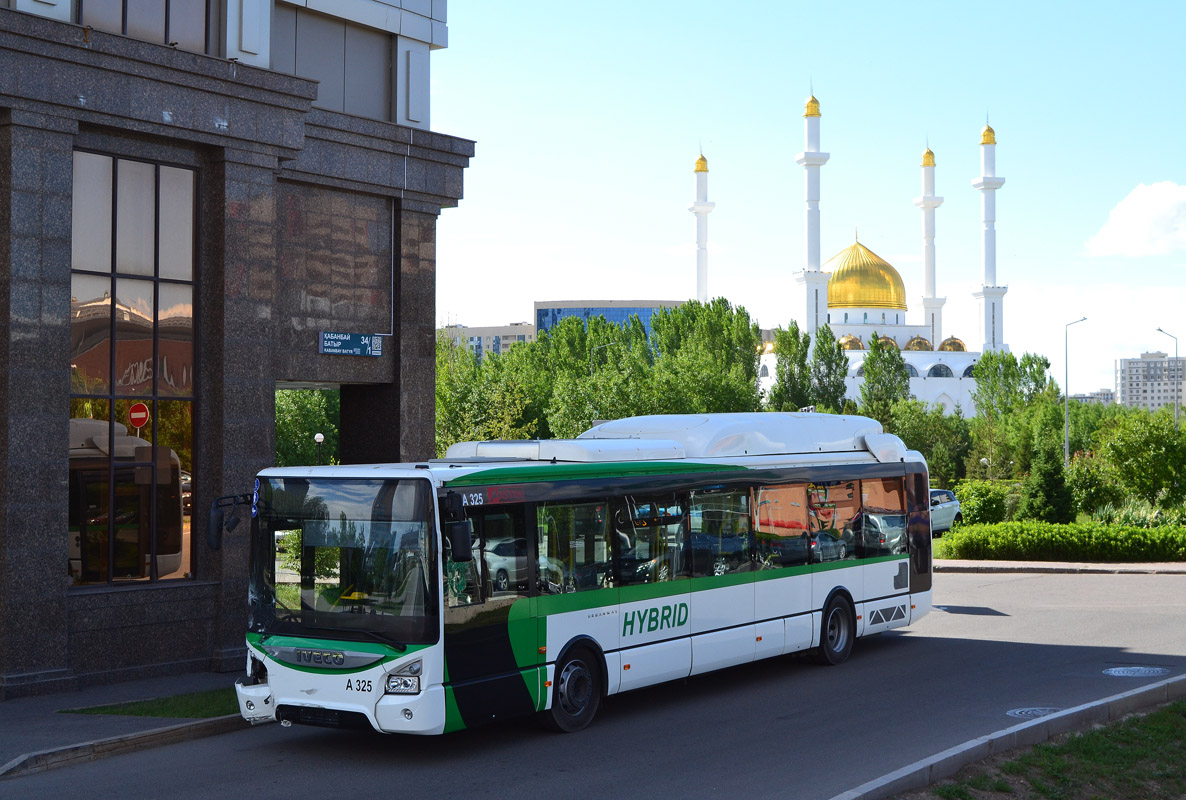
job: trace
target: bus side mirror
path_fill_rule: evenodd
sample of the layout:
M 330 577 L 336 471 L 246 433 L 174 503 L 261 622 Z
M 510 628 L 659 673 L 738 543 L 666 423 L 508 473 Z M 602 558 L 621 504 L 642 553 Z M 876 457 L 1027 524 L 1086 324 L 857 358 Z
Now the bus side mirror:
M 472 524 L 467 520 L 456 522 L 447 522 L 445 528 L 445 536 L 451 552 L 453 562 L 467 562 L 472 561 Z
M 240 504 L 248 504 L 252 502 L 252 494 L 217 497 L 211 504 L 208 517 L 207 540 L 209 548 L 214 552 L 220 549 L 224 527 L 227 532 L 232 532 L 241 523 L 237 515 L 226 521 L 224 509 L 233 509 Z
M 209 549 L 213 551 L 218 551 L 221 546 L 222 533 L 224 525 L 224 514 L 216 499 L 212 504 L 209 512 L 208 519 L 207 541 Z

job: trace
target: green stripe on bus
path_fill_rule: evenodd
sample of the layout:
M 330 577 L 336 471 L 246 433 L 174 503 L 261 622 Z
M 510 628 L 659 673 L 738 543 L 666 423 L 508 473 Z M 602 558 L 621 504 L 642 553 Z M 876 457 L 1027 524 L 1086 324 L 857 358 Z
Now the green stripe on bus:
M 539 649 L 543 644 L 539 642 L 538 625 L 536 621 L 536 598 L 520 598 L 510 606 L 507 625 L 509 640 L 516 665 L 521 669 L 532 667 L 541 661 Z
M 746 468 L 741 466 L 674 462 L 611 462 L 607 463 L 580 463 L 548 464 L 536 467 L 502 467 L 478 471 L 446 482 L 444 486 L 451 487 L 607 478 L 619 478 L 671 474 L 726 472 L 745 472 Z
M 266 657 L 291 669 L 307 673 L 327 675 L 360 672 L 404 657 L 432 646 L 427 644 L 409 644 L 404 652 L 399 652 L 394 648 L 378 642 L 358 642 L 354 641 L 278 635 L 270 635 L 266 637 L 267 644 L 272 646 L 302 648 L 321 650 L 346 650 L 383 656 L 379 660 L 355 669 L 327 668 L 302 665 L 275 659 L 266 651 L 263 635 L 249 631 L 246 636 L 247 643 Z
M 822 572 L 876 563 L 909 560 L 909 554 L 894 555 L 865 558 L 854 560 L 833 561 L 814 564 L 812 566 L 814 572 Z
M 459 730 L 465 729 L 466 726 L 460 712 L 452 687 L 445 686 L 445 702 L 446 718 L 443 732 L 447 733 Z

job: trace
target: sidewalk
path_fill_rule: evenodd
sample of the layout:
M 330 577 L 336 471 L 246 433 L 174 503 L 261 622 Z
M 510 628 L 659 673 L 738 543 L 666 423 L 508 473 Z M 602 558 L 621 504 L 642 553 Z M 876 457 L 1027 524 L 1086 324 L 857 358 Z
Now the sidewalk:
M 7 777 L 180 741 L 245 728 L 246 724 L 237 715 L 209 720 L 194 720 L 57 713 L 62 710 L 169 696 L 224 687 L 231 688 L 241 673 L 196 673 L 91 687 L 80 691 L 14 699 L 0 702 L 0 781 Z M 935 572 L 1000 572 L 1130 574 L 1163 574 L 1186 575 L 1186 563 L 1098 564 L 1085 563 L 982 561 L 935 559 Z
M 224 687 L 230 689 L 241 673 L 210 673 L 206 672 L 156 678 L 92 687 L 78 691 L 12 699 L 0 703 L 0 778 L 103 757 L 120 752 L 136 750 L 246 727 L 239 716 L 204 720 L 57 713 L 62 710 L 157 698 Z

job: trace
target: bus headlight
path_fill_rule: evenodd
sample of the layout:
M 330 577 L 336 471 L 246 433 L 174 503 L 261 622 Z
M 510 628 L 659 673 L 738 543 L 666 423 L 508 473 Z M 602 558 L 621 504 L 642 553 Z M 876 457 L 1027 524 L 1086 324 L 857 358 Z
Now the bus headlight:
M 403 676 L 394 674 L 387 677 L 386 686 L 386 692 L 394 694 L 418 694 L 420 690 L 419 676 Z
M 420 690 L 420 677 L 423 666 L 419 659 L 402 666 L 386 678 L 386 692 L 394 694 L 417 694 Z

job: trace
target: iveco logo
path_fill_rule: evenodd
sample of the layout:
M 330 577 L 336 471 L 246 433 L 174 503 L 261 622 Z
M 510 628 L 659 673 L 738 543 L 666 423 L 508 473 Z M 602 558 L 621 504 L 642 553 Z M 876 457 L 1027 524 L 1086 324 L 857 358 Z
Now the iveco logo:
M 345 656 L 343 652 L 314 650 L 307 649 L 295 648 L 295 653 L 298 663 L 305 663 L 309 664 L 341 666 L 345 665 Z
M 345 650 L 334 650 L 287 646 L 268 645 L 263 647 L 264 651 L 274 659 L 297 666 L 309 668 L 356 669 L 370 665 L 383 659 L 383 653 L 356 652 Z

